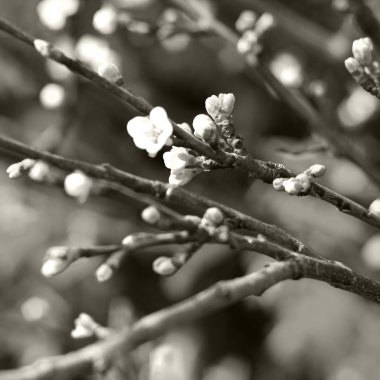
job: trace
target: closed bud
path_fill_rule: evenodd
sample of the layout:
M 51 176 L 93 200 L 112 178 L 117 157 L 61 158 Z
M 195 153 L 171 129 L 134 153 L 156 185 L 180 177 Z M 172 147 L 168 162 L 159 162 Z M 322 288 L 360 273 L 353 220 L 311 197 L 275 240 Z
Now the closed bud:
M 49 179 L 51 173 L 50 170 L 50 166 L 46 163 L 42 161 L 37 161 L 31 168 L 29 171 L 28 176 L 33 180 L 37 182 L 41 182 L 46 181 Z
M 162 257 L 157 258 L 153 263 L 153 271 L 162 276 L 168 276 L 173 274 L 177 271 L 178 267 L 177 269 L 172 262 L 171 258 L 162 256 Z
M 321 177 L 325 174 L 326 170 L 326 168 L 324 165 L 318 164 L 314 164 L 316 165 L 313 165 L 306 170 L 305 173 L 313 177 Z
M 283 184 L 286 179 L 287 178 L 277 178 L 272 181 L 273 188 L 277 191 L 284 191 L 285 189 Z
M 287 193 L 291 195 L 297 195 L 301 192 L 302 188 L 300 181 L 299 181 L 294 178 L 288 178 L 290 179 L 286 179 L 283 183 L 284 188 Z
M 122 245 L 130 246 L 135 244 L 136 240 L 136 236 L 134 235 L 127 235 L 122 241 Z
M 367 37 L 365 38 L 361 38 L 357 40 L 356 39 L 353 43 L 352 49 L 353 55 L 363 66 L 368 66 L 370 65 L 372 60 L 373 46 L 371 39 Z
M 141 214 L 142 220 L 148 224 L 152 224 L 151 225 L 155 224 L 159 221 L 161 216 L 159 210 L 154 206 L 149 206 L 143 210 Z
M 266 32 L 270 29 L 275 25 L 275 20 L 272 14 L 268 13 L 263 13 L 257 21 L 255 27 L 255 32 L 260 36 Z
M 103 62 L 105 63 L 101 63 L 98 67 L 98 75 L 111 82 L 117 85 L 122 85 L 123 81 L 122 76 L 117 66 L 114 64 L 110 62 Z
M 77 339 L 92 337 L 93 336 L 98 325 L 97 324 L 88 314 L 82 313 L 81 313 L 78 318 L 74 321 L 75 325 L 74 331 L 73 329 L 71 333 L 72 338 Z
M 374 215 L 380 218 L 380 198 L 378 198 L 371 203 L 369 207 L 369 212 Z
M 302 189 L 302 191 L 305 192 L 309 190 L 311 186 L 311 181 L 309 176 L 305 173 L 302 173 L 298 175 L 297 174 L 296 179 L 300 182 Z
M 32 159 L 25 159 L 21 161 L 13 164 L 8 167 L 6 171 L 7 174 L 10 179 L 15 179 L 20 177 L 25 173 L 29 171 L 34 165 L 36 161 Z
M 52 45 L 46 41 L 41 39 L 35 39 L 34 42 L 34 46 L 38 53 L 42 55 L 44 57 L 49 57 L 52 49 Z
M 92 180 L 80 171 L 76 171 L 65 177 L 64 183 L 64 187 L 66 194 L 72 197 L 77 198 L 79 202 L 84 202 L 88 197 L 90 193 L 93 184 Z
M 187 123 L 181 123 L 177 125 L 179 126 L 179 127 L 186 132 L 190 134 L 192 134 L 192 130 L 189 124 Z
M 238 18 L 235 23 L 235 26 L 238 31 L 242 33 L 246 31 L 246 30 L 253 29 L 256 23 L 257 19 L 257 14 L 250 10 L 243 10 L 245 11 L 241 12 Z
M 352 57 L 346 59 L 344 63 L 347 70 L 350 74 L 356 74 L 361 71 L 363 70 L 358 60 Z
M 200 114 L 195 117 L 193 121 L 194 135 L 199 138 L 207 142 L 214 142 L 216 139 L 216 126 L 213 120 L 208 116 L 204 114 Z
M 114 272 L 110 266 L 106 264 L 101 264 L 96 271 L 96 277 L 98 282 L 103 282 L 107 281 L 112 277 Z
M 203 217 L 203 220 L 213 225 L 214 226 L 218 226 L 221 224 L 222 224 L 224 217 L 222 212 L 219 208 L 215 207 L 212 207 L 207 209 Z
M 48 249 L 45 255 L 43 264 L 41 268 L 41 272 L 43 276 L 47 277 L 51 277 L 56 275 L 60 273 L 66 269 L 77 257 L 75 256 L 76 251 L 68 247 L 64 246 L 55 246 Z
M 226 243 L 229 241 L 230 237 L 230 231 L 228 227 L 226 226 L 221 226 L 217 228 L 214 234 L 215 239 L 221 243 Z

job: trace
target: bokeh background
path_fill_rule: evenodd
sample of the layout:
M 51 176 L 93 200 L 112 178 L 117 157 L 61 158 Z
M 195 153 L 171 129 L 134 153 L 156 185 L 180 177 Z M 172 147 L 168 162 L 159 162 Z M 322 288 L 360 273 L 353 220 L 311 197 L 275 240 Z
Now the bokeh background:
M 68 352 L 87 344 L 92 340 L 76 341 L 69 336 L 78 313 L 85 312 L 104 325 L 120 329 L 141 316 L 181 300 L 220 280 L 239 276 L 262 267 L 269 259 L 257 254 L 232 252 L 217 246 L 206 245 L 172 278 L 160 278 L 151 269 L 152 260 L 159 254 L 167 254 L 169 247 L 138 252 L 128 257 L 119 272 L 107 283 L 97 283 L 94 273 L 102 259 L 80 260 L 55 278 L 47 279 L 40 274 L 41 261 L 46 250 L 53 245 L 113 244 L 132 232 L 150 229 L 140 221 L 141 204 L 115 199 L 91 198 L 84 206 L 67 197 L 61 189 L 34 184 L 28 179 L 9 181 L 4 170 L 16 159 L 0 150 L 0 365 L 3 370 L 31 363 L 41 357 Z M 367 206 L 380 192 L 355 165 L 340 156 L 261 84 L 249 78 L 242 60 L 233 49 L 215 37 L 195 38 L 182 34 L 166 39 L 147 32 L 147 27 L 164 19 L 165 4 L 157 0 L 60 1 L 75 10 L 69 15 L 48 9 L 57 0 L 0 0 L 1 15 L 38 37 L 49 40 L 93 67 L 104 61 L 113 62 L 120 67 L 127 85 L 133 92 L 166 109 L 174 120 L 190 123 L 196 114 L 204 112 L 204 99 L 213 94 L 232 92 L 236 95 L 235 118 L 236 129 L 244 136 L 248 150 L 254 157 L 283 163 L 296 173 L 315 163 L 325 164 L 328 172 L 321 182 Z M 124 369 L 106 374 L 111 379 L 189 379 L 220 380 L 277 379 L 348 380 L 377 379 L 380 368 L 380 307 L 360 298 L 309 279 L 277 285 L 260 298 L 249 298 L 234 306 L 171 332 L 157 341 L 145 345 L 125 360 Z M 134 146 L 126 131 L 126 122 L 136 114 L 118 100 L 90 83 L 42 59 L 34 50 L 4 34 L 0 34 L 0 133 L 62 155 L 95 163 L 109 162 L 126 171 L 153 179 L 167 180 L 169 172 L 163 165 L 161 153 L 153 160 Z M 323 113 L 337 115 L 342 125 L 341 133 L 350 136 L 370 155 L 376 168 L 380 161 L 378 100 L 358 88 L 345 70 L 343 62 L 350 54 L 351 42 L 362 35 L 350 16 L 337 10 L 345 2 L 324 0 L 285 1 L 234 0 L 201 2 L 232 28 L 241 10 L 269 11 L 276 17 L 277 25 L 265 35 L 263 61 L 285 85 L 313 95 L 320 94 L 316 103 Z M 311 197 L 290 197 L 241 173 L 227 170 L 200 174 L 185 187 L 286 229 L 328 258 L 337 259 L 374 279 L 380 279 L 380 234 L 374 229 Z M 106 3 L 116 8 L 123 17 L 138 20 L 131 28 L 121 26 L 111 33 L 93 25 L 94 15 Z M 373 1 L 373 10 L 380 12 L 380 6 Z

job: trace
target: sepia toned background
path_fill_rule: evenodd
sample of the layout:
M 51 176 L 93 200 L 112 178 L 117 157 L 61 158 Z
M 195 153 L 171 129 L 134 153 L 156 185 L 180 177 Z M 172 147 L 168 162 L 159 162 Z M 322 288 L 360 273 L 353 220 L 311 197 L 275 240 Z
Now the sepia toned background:
M 47 249 L 54 245 L 87 245 L 116 243 L 133 231 L 150 230 L 140 221 L 141 204 L 95 196 L 82 206 L 65 195 L 62 189 L 37 185 L 26 179 L 11 182 L 4 171 L 18 159 L 0 150 L 0 369 L 13 368 L 30 363 L 41 357 L 67 352 L 90 342 L 73 340 L 70 336 L 74 319 L 83 311 L 104 325 L 119 328 L 141 316 L 184 299 L 221 279 L 233 278 L 261 267 L 270 259 L 260 255 L 231 252 L 213 245 L 203 247 L 184 268 L 170 278 L 161 278 L 151 270 L 152 260 L 168 248 L 140 251 L 128 257 L 119 272 L 108 282 L 98 283 L 94 274 L 102 259 L 80 260 L 59 276 L 47 280 L 40 273 L 41 261 Z M 237 131 L 244 136 L 246 146 L 254 157 L 282 163 L 298 173 L 316 162 L 328 167 L 323 183 L 364 205 L 379 197 L 378 189 L 357 166 L 340 156 L 257 80 L 248 76 L 241 58 L 229 47 L 215 37 L 198 38 L 181 35 L 162 40 L 137 25 L 135 30 L 120 28 L 109 34 L 100 33 L 93 25 L 94 15 L 103 4 L 99 0 L 80 0 L 78 11 L 64 20 L 55 13 L 41 12 L 40 1 L 0 0 L 1 15 L 39 38 L 46 39 L 95 68 L 105 60 L 120 66 L 127 87 L 153 104 L 164 106 L 175 120 L 191 123 L 195 115 L 204 112 L 204 101 L 209 95 L 233 92 L 236 98 L 234 118 Z M 380 307 L 356 296 L 309 279 L 277 285 L 260 298 L 249 298 L 227 309 L 169 333 L 157 342 L 145 345 L 131 356 L 136 379 L 150 379 L 149 366 L 158 356 L 173 372 L 172 379 L 238 380 L 259 379 L 311 379 L 346 380 L 377 379 L 380 368 Z M 118 100 L 90 83 L 41 58 L 34 50 L 7 36 L 0 34 L 0 132 L 29 144 L 73 158 L 96 163 L 108 162 L 129 172 L 166 182 L 170 171 L 164 167 L 161 153 L 154 160 L 134 146 L 126 131 L 126 124 L 135 114 Z M 352 137 L 370 156 L 376 168 L 380 163 L 379 101 L 360 89 L 346 71 L 343 62 L 349 56 L 352 40 L 363 36 L 349 16 L 336 10 L 330 0 L 279 1 L 237 0 L 203 2 L 231 27 L 243 9 L 274 14 L 277 25 L 265 35 L 263 61 L 286 86 L 300 89 L 313 99 L 325 114 L 337 116 L 342 124 L 342 133 Z M 277 224 L 327 257 L 342 262 L 374 279 L 380 280 L 380 235 L 372 228 L 311 197 L 290 197 L 242 173 L 224 170 L 199 174 L 186 187 L 270 223 Z M 148 24 L 157 23 L 166 7 L 159 1 L 108 0 L 119 11 Z M 185 204 L 181 211 L 191 213 Z M 374 7 L 380 14 L 380 5 Z

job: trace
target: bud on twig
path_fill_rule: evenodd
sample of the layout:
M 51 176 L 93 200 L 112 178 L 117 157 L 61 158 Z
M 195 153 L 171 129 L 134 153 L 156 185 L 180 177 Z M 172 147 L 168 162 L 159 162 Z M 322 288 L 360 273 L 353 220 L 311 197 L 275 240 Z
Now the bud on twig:
M 353 55 L 359 62 L 361 64 L 364 66 L 369 66 L 371 63 L 372 59 L 373 47 L 374 49 L 371 39 L 367 37 L 365 38 L 361 38 L 353 42 L 352 49 Z
M 93 181 L 82 172 L 80 171 L 76 171 L 65 177 L 64 183 L 64 188 L 66 193 L 70 196 L 76 198 L 81 203 L 85 202 L 90 194 L 93 185 Z
M 25 173 L 27 172 L 35 165 L 36 161 L 32 159 L 25 159 L 21 161 L 13 164 L 8 167 L 6 171 L 7 174 L 10 179 L 16 179 L 20 177 Z
M 223 214 L 219 208 L 215 207 L 210 207 L 212 208 L 208 208 L 204 214 L 203 217 L 202 221 L 203 221 L 216 227 L 222 224 L 224 218 Z
M 158 258 L 153 262 L 153 271 L 162 276 L 168 276 L 173 274 L 177 271 L 178 267 L 177 269 L 172 262 L 171 258 L 163 256 Z
M 200 114 L 195 117 L 193 121 L 194 135 L 199 138 L 205 141 L 205 142 L 212 143 L 216 141 L 216 126 L 213 120 L 208 116 L 204 114 Z
M 104 62 L 98 66 L 98 75 L 111 82 L 119 86 L 123 86 L 124 82 L 121 74 L 117 66 L 114 64 L 110 62 Z
M 380 198 L 377 199 L 376 199 L 370 204 L 369 208 L 369 212 L 374 215 L 380 218 Z
M 149 206 L 143 210 L 141 214 L 142 220 L 148 224 L 153 225 L 157 223 L 160 219 L 161 216 L 159 210 L 154 206 Z

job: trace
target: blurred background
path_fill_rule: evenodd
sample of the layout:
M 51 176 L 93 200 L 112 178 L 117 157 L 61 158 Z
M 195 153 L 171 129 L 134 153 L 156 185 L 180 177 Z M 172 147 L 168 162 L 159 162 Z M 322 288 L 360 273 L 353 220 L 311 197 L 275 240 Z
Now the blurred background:
M 137 318 L 188 297 L 221 279 L 233 278 L 261 268 L 269 259 L 258 254 L 232 252 L 217 246 L 204 246 L 174 277 L 160 278 L 151 268 L 153 258 L 174 249 L 169 247 L 138 252 L 127 257 L 121 268 L 108 282 L 98 283 L 94 274 L 102 258 L 78 261 L 56 278 L 46 279 L 40 273 L 41 261 L 47 249 L 54 245 L 86 245 L 118 243 L 131 232 L 150 230 L 140 220 L 141 204 L 116 199 L 92 198 L 82 206 L 67 197 L 61 189 L 38 185 L 27 179 L 9 181 L 4 170 L 16 159 L 0 150 L 0 242 L 0 367 L 4 369 L 26 365 L 41 357 L 65 353 L 90 343 L 91 339 L 76 341 L 70 337 L 74 319 L 83 311 L 99 322 L 114 328 L 122 328 Z M 366 206 L 380 195 L 378 189 L 357 166 L 341 156 L 262 85 L 248 76 L 242 60 L 232 48 L 216 37 L 196 37 L 181 33 L 168 36 L 161 26 L 182 19 L 159 0 L 12 0 L 0 0 L 1 15 L 36 36 L 50 41 L 95 69 L 102 62 L 113 62 L 121 69 L 127 87 L 153 104 L 163 106 L 175 121 L 190 123 L 196 114 L 205 112 L 204 101 L 209 95 L 232 92 L 236 98 L 234 118 L 237 131 L 244 136 L 247 148 L 254 157 L 283 163 L 296 174 L 314 163 L 326 164 L 327 172 L 322 183 Z M 380 346 L 380 307 L 356 296 L 310 280 L 278 284 L 260 298 L 249 298 L 231 307 L 169 333 L 160 339 L 136 350 L 119 369 L 105 375 L 110 379 L 202 379 L 206 380 L 299 379 L 357 380 L 378 378 Z M 54 63 L 44 61 L 34 50 L 10 37 L 0 33 L 0 129 L 2 133 L 34 146 L 93 163 L 108 162 L 131 173 L 166 182 L 169 174 L 162 161 L 162 153 L 153 159 L 134 146 L 124 127 L 135 113 L 112 96 Z M 217 0 L 200 2 L 232 29 L 240 13 L 247 9 L 274 14 L 276 25 L 264 36 L 262 61 L 286 87 L 305 93 L 328 119 L 334 116 L 341 122 L 340 133 L 351 137 L 370 157 L 375 168 L 380 164 L 379 102 L 357 86 L 344 68 L 343 60 L 351 55 L 350 46 L 354 39 L 364 37 L 349 14 L 345 13 L 345 1 L 315 0 L 294 1 Z M 288 230 L 327 258 L 339 260 L 361 273 L 380 281 L 380 234 L 373 228 L 311 197 L 290 197 L 242 173 L 225 170 L 199 174 L 185 187 Z M 373 1 L 373 10 L 380 13 L 380 6 Z

